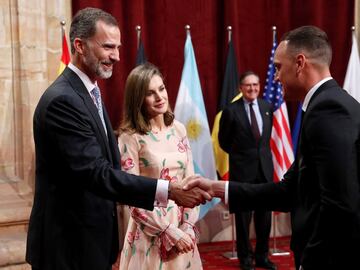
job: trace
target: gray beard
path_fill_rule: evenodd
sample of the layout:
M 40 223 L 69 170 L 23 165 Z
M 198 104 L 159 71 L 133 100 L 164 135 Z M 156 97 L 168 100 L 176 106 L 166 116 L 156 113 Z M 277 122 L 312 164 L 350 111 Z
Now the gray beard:
M 97 76 L 103 79 L 107 79 L 111 77 L 112 75 L 112 70 L 108 71 L 101 70 L 99 67 L 96 70 L 96 72 Z
M 105 71 L 101 68 L 101 64 L 99 63 L 98 63 L 95 68 L 95 71 L 96 75 L 102 79 L 107 79 L 111 77 L 112 75 L 112 70 L 106 71 Z

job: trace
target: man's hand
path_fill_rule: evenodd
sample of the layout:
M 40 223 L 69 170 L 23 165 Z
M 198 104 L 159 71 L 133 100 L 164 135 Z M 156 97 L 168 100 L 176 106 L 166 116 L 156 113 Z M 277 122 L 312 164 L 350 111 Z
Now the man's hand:
M 212 197 L 218 197 L 222 199 L 224 199 L 225 195 L 225 181 L 217 181 L 206 179 L 207 178 L 195 177 L 197 178 L 189 179 L 183 188 L 183 189 L 187 191 L 195 188 L 199 188 L 210 195 Z
M 185 191 L 182 184 L 175 182 L 170 182 L 169 185 L 169 199 L 171 199 L 175 201 L 179 206 L 187 207 L 188 208 L 192 208 L 200 204 L 204 204 L 207 200 L 211 200 L 213 198 L 207 192 L 197 187 L 191 188 L 189 188 Z M 192 176 L 187 178 L 183 181 L 186 183 L 188 181 L 192 181 L 196 179 L 203 179 L 199 176 Z

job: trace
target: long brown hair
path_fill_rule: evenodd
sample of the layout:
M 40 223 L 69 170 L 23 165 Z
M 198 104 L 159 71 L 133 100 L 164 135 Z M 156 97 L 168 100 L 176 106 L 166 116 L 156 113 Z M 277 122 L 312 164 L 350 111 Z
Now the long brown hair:
M 164 80 L 162 75 L 157 67 L 149 62 L 135 67 L 130 73 L 126 81 L 124 98 L 123 113 L 123 119 L 120 125 L 119 132 L 125 132 L 145 134 L 151 130 L 151 126 L 144 104 L 145 97 L 149 87 L 150 82 L 154 75 L 157 75 Z M 164 115 L 164 121 L 166 126 L 173 124 L 174 116 L 169 104 L 168 108 Z

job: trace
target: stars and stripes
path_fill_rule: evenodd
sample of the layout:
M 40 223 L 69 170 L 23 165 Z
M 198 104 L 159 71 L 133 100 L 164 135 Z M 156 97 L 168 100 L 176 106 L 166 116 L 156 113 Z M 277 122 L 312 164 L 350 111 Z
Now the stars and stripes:
M 283 91 L 280 82 L 275 81 L 275 76 L 274 55 L 277 45 L 275 37 L 271 53 L 268 69 L 266 83 L 263 96 L 265 100 L 273 104 L 273 126 L 270 144 L 273 157 L 274 171 L 274 181 L 276 182 L 280 181 L 285 173 L 291 165 L 294 160 L 291 135 L 289 124 L 287 108 L 283 98 Z

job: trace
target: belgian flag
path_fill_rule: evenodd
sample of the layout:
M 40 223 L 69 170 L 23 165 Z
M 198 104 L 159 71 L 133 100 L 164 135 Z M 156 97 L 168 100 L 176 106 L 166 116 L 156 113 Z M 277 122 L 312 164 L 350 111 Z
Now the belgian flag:
M 239 74 L 238 74 L 236 57 L 233 45 L 232 40 L 228 44 L 228 51 L 225 70 L 224 78 L 223 82 L 221 95 L 218 108 L 218 112 L 215 118 L 213 127 L 212 132 L 212 136 L 213 148 L 215 157 L 216 167 L 219 179 L 224 180 L 228 180 L 229 176 L 229 159 L 228 154 L 221 149 L 218 139 L 219 127 L 220 120 L 222 111 L 227 105 L 241 97 L 238 91 L 238 86 Z

